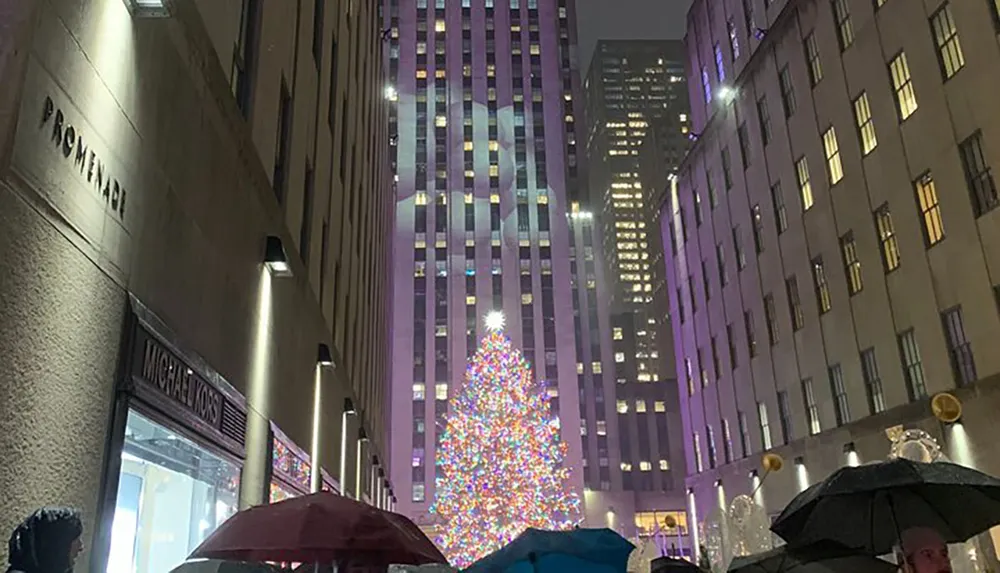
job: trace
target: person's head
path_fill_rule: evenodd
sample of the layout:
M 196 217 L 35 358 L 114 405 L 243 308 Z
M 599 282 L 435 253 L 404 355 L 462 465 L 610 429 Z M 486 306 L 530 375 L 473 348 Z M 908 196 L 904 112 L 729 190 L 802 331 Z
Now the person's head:
M 953 573 L 947 544 L 936 530 L 924 527 L 914 527 L 902 533 L 900 546 L 905 566 L 909 573 Z
M 37 510 L 25 519 L 13 532 L 9 541 L 9 568 L 30 573 L 66 573 L 72 570 L 76 559 L 83 549 L 82 535 L 83 531 L 82 521 L 78 511 L 68 508 L 50 507 Z

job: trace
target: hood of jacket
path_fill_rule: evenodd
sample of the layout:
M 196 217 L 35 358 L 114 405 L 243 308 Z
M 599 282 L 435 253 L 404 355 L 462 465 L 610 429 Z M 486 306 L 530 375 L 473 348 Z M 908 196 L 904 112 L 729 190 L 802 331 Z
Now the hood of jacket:
M 67 508 L 48 507 L 39 509 L 26 518 L 13 532 L 9 541 L 9 569 L 29 573 L 66 573 L 72 570 L 73 565 L 70 550 L 72 542 L 81 536 L 83 531 L 82 522 L 78 511 Z

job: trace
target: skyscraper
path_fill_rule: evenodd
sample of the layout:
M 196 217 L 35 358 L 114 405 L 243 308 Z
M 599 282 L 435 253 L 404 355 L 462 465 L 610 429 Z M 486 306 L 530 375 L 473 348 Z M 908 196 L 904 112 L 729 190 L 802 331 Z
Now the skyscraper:
M 429 528 L 434 524 L 428 509 L 434 498 L 436 450 L 443 431 L 448 399 L 463 381 L 465 367 L 483 332 L 482 318 L 489 310 L 502 310 L 506 316 L 506 331 L 524 352 L 550 393 L 553 413 L 569 446 L 566 464 L 579 469 L 582 457 L 577 433 L 580 426 L 569 265 L 568 197 L 577 183 L 577 121 L 582 111 L 576 67 L 574 5 L 572 0 L 386 0 L 384 13 L 391 82 L 386 94 L 397 103 L 390 116 L 397 184 L 393 324 L 391 471 L 401 500 L 398 509 Z M 574 471 L 574 487 L 582 491 L 582 475 Z
M 662 255 L 656 214 L 651 200 L 657 189 L 644 184 L 640 150 L 644 144 L 666 174 L 673 173 L 687 146 L 686 123 L 688 113 L 682 42 L 675 41 L 599 41 L 597 45 L 585 84 L 588 127 L 587 140 L 590 208 L 595 219 L 609 295 L 612 356 L 606 375 L 612 382 L 609 398 L 616 429 L 611 437 L 617 465 L 613 468 L 614 478 L 591 494 L 592 507 L 598 498 L 606 498 L 609 506 L 641 536 L 667 529 L 666 515 L 682 522 L 684 458 L 680 444 L 681 426 L 666 312 L 658 315 L 654 307 L 654 264 Z
M 903 1 L 743 1 L 724 14 L 715 1 L 696 0 L 689 13 L 687 39 L 693 126 L 698 138 L 682 168 L 674 195 L 664 204 L 663 235 L 677 246 L 666 256 L 679 376 L 682 380 L 689 485 L 699 516 L 706 517 L 726 498 L 752 491 L 763 452 L 772 451 L 786 458 L 786 470 L 769 476 L 760 491 L 767 512 L 777 513 L 796 493 L 842 466 L 887 458 L 893 435 L 903 428 L 927 430 L 952 459 L 997 474 L 995 419 L 1000 362 L 993 350 L 1000 335 L 998 308 L 998 192 L 992 168 L 1000 163 L 997 107 L 1000 7 L 996 2 L 935 2 L 932 6 Z

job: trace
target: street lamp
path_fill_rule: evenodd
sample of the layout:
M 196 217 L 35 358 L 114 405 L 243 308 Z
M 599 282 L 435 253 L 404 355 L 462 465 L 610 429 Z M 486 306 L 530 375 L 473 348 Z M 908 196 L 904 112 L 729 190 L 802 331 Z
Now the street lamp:
M 348 416 L 356 414 L 356 410 L 352 401 L 349 397 L 344 399 L 344 406 L 342 416 L 341 446 L 340 459 L 340 468 L 339 477 L 341 488 L 341 493 L 346 496 L 347 495 L 346 486 L 346 466 L 347 442 Z
M 279 237 L 270 234 L 266 239 L 264 258 L 264 264 L 273 276 L 278 277 L 289 277 L 293 275 L 288 260 L 287 254 Z
M 359 428 L 357 441 L 356 478 L 356 499 L 361 501 L 363 489 L 361 480 L 363 456 L 363 446 L 368 441 L 368 437 L 363 425 Z

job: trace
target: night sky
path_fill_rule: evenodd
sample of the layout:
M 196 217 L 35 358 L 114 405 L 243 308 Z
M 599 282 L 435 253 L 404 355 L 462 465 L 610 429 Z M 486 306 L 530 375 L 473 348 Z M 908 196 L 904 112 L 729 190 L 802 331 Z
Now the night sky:
M 600 39 L 683 39 L 686 23 L 686 14 L 692 0 L 576 0 L 579 34 L 581 75 L 585 77 L 596 41 Z

